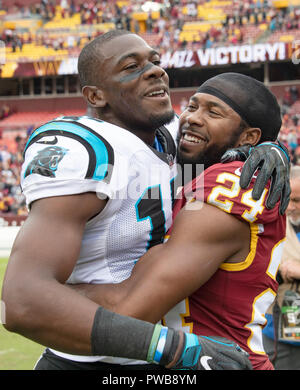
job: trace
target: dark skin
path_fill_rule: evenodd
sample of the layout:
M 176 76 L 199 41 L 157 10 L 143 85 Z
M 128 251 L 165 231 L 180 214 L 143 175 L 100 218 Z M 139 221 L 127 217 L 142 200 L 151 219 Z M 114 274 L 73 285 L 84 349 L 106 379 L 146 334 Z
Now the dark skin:
M 105 307 L 110 309 L 120 314 L 127 315 L 155 323 L 161 319 L 172 307 L 195 291 L 211 277 L 225 258 L 233 263 L 235 259 L 245 258 L 248 251 L 250 234 L 247 226 L 233 217 L 212 206 L 204 204 L 201 209 L 194 211 L 183 209 L 176 218 L 172 234 L 168 241 L 164 244 L 158 245 L 150 249 L 138 262 L 134 268 L 131 277 L 122 283 L 113 285 L 85 285 L 71 286 L 76 290 Z M 215 229 L 215 220 L 218 226 L 226 226 L 226 229 Z M 231 238 L 238 233 L 240 238 L 237 242 Z M 197 201 L 193 206 L 197 208 Z
M 211 95 L 203 93 L 197 93 L 191 97 L 187 108 L 180 118 L 180 127 L 178 144 L 178 149 L 180 153 L 179 157 L 185 164 L 189 163 L 193 164 L 198 163 L 204 164 L 204 169 L 219 161 L 226 150 L 237 145 L 249 144 L 253 139 L 248 140 L 249 131 L 245 133 L 242 139 L 239 139 L 240 135 L 240 130 L 241 118 L 234 112 L 232 108 L 225 104 L 219 99 Z
M 75 351 L 85 354 L 90 354 L 91 350 L 90 341 L 90 335 L 94 317 L 98 305 L 87 298 L 81 297 L 75 292 L 67 288 L 64 284 L 72 271 L 78 257 L 83 230 L 88 219 L 95 215 L 96 210 L 100 211 L 106 202 L 99 200 L 94 194 L 88 193 L 83 195 L 79 195 L 42 199 L 33 203 L 30 215 L 20 230 L 13 247 L 5 277 L 2 296 L 6 306 L 6 321 L 4 325 L 7 329 L 21 334 L 39 343 L 71 353 Z M 38 236 L 36 240 L 31 239 Z
M 130 278 L 119 284 L 111 285 L 80 285 L 71 287 L 100 304 L 116 312 L 156 323 L 176 304 L 191 294 L 205 283 L 216 271 L 222 262 L 234 263 L 246 258 L 249 252 L 250 244 L 250 229 L 248 224 L 213 206 L 196 201 L 189 204 L 176 216 L 171 236 L 165 244 L 158 245 L 150 249 L 137 263 Z M 207 94 L 195 94 L 191 99 L 189 105 L 180 118 L 180 133 L 179 152 L 190 159 L 197 158 L 211 149 L 216 150 L 229 143 L 239 126 L 242 119 L 230 107 L 219 99 Z M 262 132 L 257 128 L 248 128 L 236 137 L 235 144 L 230 146 L 236 147 L 246 144 L 256 145 Z M 186 134 L 193 138 L 184 139 Z M 208 165 L 215 163 L 212 158 Z M 233 241 L 232 237 L 240 237 Z
M 156 114 L 156 118 L 168 117 L 170 122 L 174 114 L 171 104 L 169 90 L 169 81 L 168 76 L 164 70 L 159 66 L 160 58 L 157 52 L 150 48 L 141 38 L 134 35 L 127 35 L 117 38 L 119 45 L 115 45 L 105 44 L 104 59 L 101 66 L 102 72 L 96 75 L 95 86 L 85 86 L 83 89 L 83 94 L 91 106 L 95 108 L 100 119 L 124 128 L 130 131 L 149 144 L 152 145 L 154 141 L 155 131 L 159 126 L 153 116 L 154 111 Z M 152 91 L 161 91 L 162 93 L 155 96 L 148 96 Z
M 66 352 L 74 354 L 87 355 L 91 354 L 90 336 L 95 313 L 99 305 L 91 299 L 82 296 L 76 291 L 72 291 L 65 283 L 72 271 L 79 255 L 84 227 L 89 220 L 103 210 L 106 204 L 105 200 L 98 199 L 95 193 L 47 198 L 35 201 L 31 206 L 31 212 L 17 237 L 12 250 L 3 285 L 2 298 L 6 307 L 6 319 L 5 328 L 18 333 L 41 344 Z M 96 109 L 99 118 L 133 132 L 145 142 L 152 145 L 158 118 L 162 121 L 172 116 L 172 109 L 168 91 L 168 77 L 164 70 L 157 65 L 159 59 L 152 49 L 138 36 L 126 36 L 113 38 L 113 44 L 106 43 L 103 48 L 104 62 L 99 64 L 99 79 L 95 76 L 95 83 L 83 88 L 83 95 L 91 106 Z M 149 96 L 152 91 L 163 91 L 155 96 Z M 153 112 L 158 113 L 153 121 Z
M 99 199 L 94 192 L 79 195 L 54 197 L 37 200 L 31 206 L 31 210 L 14 243 L 3 283 L 2 299 L 6 307 L 6 319 L 5 328 L 49 347 L 73 354 L 87 355 L 91 354 L 90 336 L 95 313 L 98 307 L 96 303 L 68 288 L 65 284 L 73 269 L 79 255 L 84 227 L 89 220 L 103 210 L 107 201 Z M 147 143 L 152 143 L 155 135 L 155 130 L 151 116 L 153 112 L 157 112 L 157 116 L 165 116 L 167 111 L 172 118 L 173 113 L 168 91 L 168 77 L 164 70 L 158 66 L 159 57 L 153 51 L 140 37 L 133 35 L 113 38 L 113 44 L 107 43 L 103 46 L 104 63 L 99 63 L 104 84 L 96 79 L 95 85 L 83 87 L 83 94 L 91 106 L 97 109 L 100 118 L 131 131 Z M 147 95 L 154 90 L 164 90 L 160 96 L 152 97 Z M 136 121 L 136 126 L 130 127 L 127 118 L 131 114 L 131 122 Z M 142 132 L 140 126 L 143 122 Z

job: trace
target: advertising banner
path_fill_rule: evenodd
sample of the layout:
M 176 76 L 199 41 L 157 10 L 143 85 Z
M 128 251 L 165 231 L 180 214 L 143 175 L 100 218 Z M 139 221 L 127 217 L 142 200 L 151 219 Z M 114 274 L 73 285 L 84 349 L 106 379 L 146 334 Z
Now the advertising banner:
M 167 51 L 161 54 L 161 66 L 166 69 L 169 68 L 175 68 L 208 67 L 230 65 L 242 63 L 261 63 L 291 60 L 294 64 L 299 64 L 300 60 L 300 41 L 294 41 L 292 42 L 284 42 L 264 43 L 249 45 L 245 45 L 225 46 L 194 50 L 185 50 Z M 0 77 L 33 77 L 42 76 L 67 75 L 77 74 L 77 67 L 78 57 L 72 57 L 58 59 L 54 57 L 45 57 L 40 60 L 34 62 L 28 61 L 22 57 L 22 61 L 18 62 L 7 62 L 2 65 L 0 71 Z

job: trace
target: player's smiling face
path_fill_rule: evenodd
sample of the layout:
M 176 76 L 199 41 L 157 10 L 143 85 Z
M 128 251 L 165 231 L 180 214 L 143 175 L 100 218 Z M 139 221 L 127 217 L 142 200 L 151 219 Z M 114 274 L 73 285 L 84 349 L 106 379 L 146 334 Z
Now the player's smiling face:
M 193 163 L 204 164 L 205 168 L 220 161 L 221 156 L 229 148 L 238 146 L 239 142 L 241 118 L 231 107 L 218 98 L 208 94 L 200 93 L 196 93 L 191 97 L 187 107 L 180 117 L 180 129 L 178 139 L 178 155 L 180 163 Z
M 103 64 L 104 71 L 100 76 L 103 81 L 103 87 L 105 99 L 107 103 L 106 108 L 111 116 L 115 118 L 120 125 L 131 130 L 143 126 L 145 130 L 154 129 L 160 126 L 164 123 L 168 123 L 174 117 L 174 112 L 171 105 L 169 90 L 169 81 L 168 76 L 164 70 L 159 66 L 160 62 L 159 54 L 150 47 L 138 36 L 129 34 L 117 37 L 112 40 L 103 46 L 102 53 L 105 57 Z

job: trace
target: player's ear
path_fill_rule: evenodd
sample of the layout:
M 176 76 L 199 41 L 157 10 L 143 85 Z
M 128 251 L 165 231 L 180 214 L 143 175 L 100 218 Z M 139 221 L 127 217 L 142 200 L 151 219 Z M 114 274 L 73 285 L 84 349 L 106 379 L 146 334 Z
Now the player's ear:
M 95 86 L 89 86 L 87 85 L 82 88 L 82 93 L 84 97 L 91 106 L 96 108 L 97 107 L 103 107 L 106 105 L 106 101 L 104 96 L 104 92 L 102 90 Z
M 258 143 L 261 137 L 261 129 L 259 128 L 250 128 L 252 127 L 245 129 L 241 134 L 239 140 L 239 146 L 249 144 L 254 146 L 255 145 Z

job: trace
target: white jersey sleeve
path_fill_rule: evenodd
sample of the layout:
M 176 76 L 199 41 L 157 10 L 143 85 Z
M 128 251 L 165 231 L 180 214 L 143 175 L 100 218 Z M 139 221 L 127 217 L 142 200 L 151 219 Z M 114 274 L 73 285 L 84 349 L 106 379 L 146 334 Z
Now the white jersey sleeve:
M 88 192 L 100 192 L 106 196 L 111 196 L 112 191 L 111 180 L 114 164 L 114 151 L 109 142 L 96 131 L 78 121 L 70 121 L 63 118 L 46 123 L 33 132 L 28 141 L 24 153 L 24 161 L 21 173 L 21 185 L 28 206 L 35 200 L 47 197 L 77 194 Z

